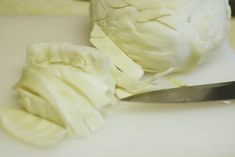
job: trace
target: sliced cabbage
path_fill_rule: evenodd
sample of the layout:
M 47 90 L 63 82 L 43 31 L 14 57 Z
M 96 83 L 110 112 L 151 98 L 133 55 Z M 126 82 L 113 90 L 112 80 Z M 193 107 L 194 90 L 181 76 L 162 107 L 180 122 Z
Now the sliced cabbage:
M 0 107 L 0 124 L 5 131 L 16 138 L 23 141 L 28 143 L 33 144 L 40 146 L 45 146 L 54 144 L 59 142 L 64 139 L 67 135 L 66 129 L 56 124 L 49 121 L 33 115 L 21 110 L 17 109 L 10 108 Z
M 119 88 L 116 88 L 115 94 L 116 94 L 118 98 L 123 99 L 125 98 L 133 95 L 134 94 L 122 88 L 118 87 Z
M 134 79 L 126 75 L 118 69 L 115 67 L 112 68 L 112 73 L 115 78 L 116 78 L 117 82 L 117 87 L 115 93 L 118 97 L 118 98 L 122 99 L 127 97 L 133 95 L 141 93 L 155 90 L 159 90 L 159 83 L 167 74 L 171 73 L 173 69 L 171 69 L 171 68 L 161 73 L 154 74 L 150 74 L 150 73 L 145 74 L 143 78 L 139 80 Z
M 56 117 L 60 117 L 60 119 L 57 123 L 63 122 L 61 125 L 67 129 L 70 136 L 78 136 L 76 135 L 84 136 L 88 135 L 90 131 L 96 130 L 102 127 L 104 123 L 104 119 L 100 114 L 82 94 L 77 91 L 71 86 L 67 85 L 54 74 L 48 71 L 44 68 L 34 65 L 28 65 L 24 70 L 21 80 L 17 84 L 15 88 L 19 90 L 23 89 L 45 100 L 50 107 L 44 108 L 52 110 L 47 113 L 54 113 L 46 116 L 49 120 L 53 120 L 55 116 Z M 34 106 L 41 105 L 41 103 L 37 104 L 37 101 L 34 102 L 35 99 L 31 99 L 31 97 L 27 97 L 30 99 L 31 103 L 32 104 L 25 108 L 29 111 L 34 111 L 34 109 L 29 109 L 30 107 L 34 108 Z M 32 114 L 39 114 L 39 116 L 43 116 L 46 111 L 40 112 L 38 109 L 37 112 Z
M 98 25 L 95 24 L 93 29 L 91 33 L 91 37 L 90 40 L 93 45 L 99 50 L 103 53 L 110 57 L 114 65 L 124 73 L 128 76 L 133 78 L 135 79 L 139 79 L 144 75 L 144 71 L 142 67 L 129 58 L 119 47 L 115 45 L 101 29 Z
M 46 68 L 50 71 L 55 74 L 61 79 L 68 84 L 73 85 L 76 89 L 81 91 L 87 97 L 92 101 L 95 106 L 103 106 L 108 104 L 115 103 L 113 96 L 115 89 L 116 81 L 111 74 L 110 71 L 111 64 L 110 59 L 95 49 L 90 47 L 73 45 L 68 43 L 50 42 L 52 43 L 46 43 L 34 44 L 29 47 L 27 53 L 27 61 L 31 64 L 35 64 Z
M 149 83 L 151 82 L 146 81 L 142 81 L 140 80 L 134 79 L 131 77 L 130 77 L 118 69 L 114 67 L 113 66 L 112 73 L 115 78 L 116 78 L 117 82 L 117 86 L 127 90 L 128 91 L 132 92 L 133 94 L 141 92 L 148 89 L 152 87 L 153 86 Z
M 111 89 L 109 85 L 101 77 L 93 75 L 88 73 L 84 73 L 84 72 L 78 69 L 74 68 L 70 66 L 60 65 L 49 65 L 48 70 L 56 74 L 62 80 L 67 84 L 71 86 L 79 93 L 86 97 L 95 107 L 99 108 L 115 103 L 113 95 L 114 93 L 113 89 L 115 88 L 115 85 Z
M 48 101 L 47 101 L 42 97 L 33 91 L 24 87 L 23 88 L 21 87 L 22 88 L 17 88 L 17 90 L 19 94 L 19 101 L 20 105 L 24 107 L 26 111 L 40 117 L 51 121 L 56 123 L 60 125 L 63 125 L 63 121 L 59 114 L 56 114 L 55 111 L 56 110 L 53 105 L 50 105 Z
M 110 67 L 111 63 L 109 59 L 94 48 L 89 47 L 85 46 L 79 46 L 68 43 L 58 42 L 50 42 L 46 43 L 43 43 L 33 44 L 28 47 L 27 52 L 27 62 L 30 64 L 36 64 L 41 66 L 45 65 L 58 64 L 68 65 L 82 70 L 82 71 L 90 73 L 99 75 L 103 75 L 105 76 L 109 74 Z

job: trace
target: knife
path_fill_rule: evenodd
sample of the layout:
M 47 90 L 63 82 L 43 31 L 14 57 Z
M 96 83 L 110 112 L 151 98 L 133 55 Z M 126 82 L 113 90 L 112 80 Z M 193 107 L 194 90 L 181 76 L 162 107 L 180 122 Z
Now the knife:
M 233 82 L 228 82 L 209 84 L 193 86 L 183 86 L 178 88 L 174 88 L 155 91 L 147 92 L 148 93 L 143 93 L 131 96 L 123 99 L 123 101 L 139 102 L 154 103 L 177 103 L 196 102 L 209 101 L 226 100 L 230 100 L 235 99 L 235 81 L 231 81 Z

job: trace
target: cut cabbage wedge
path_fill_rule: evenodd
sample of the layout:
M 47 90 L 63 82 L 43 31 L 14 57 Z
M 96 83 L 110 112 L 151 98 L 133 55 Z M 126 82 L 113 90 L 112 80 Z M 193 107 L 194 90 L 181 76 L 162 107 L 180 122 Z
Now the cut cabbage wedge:
M 77 136 L 77 135 L 84 136 L 88 135 L 90 131 L 96 130 L 102 127 L 104 123 L 103 117 L 100 114 L 95 108 L 91 106 L 90 102 L 83 96 L 72 88 L 66 84 L 55 75 L 44 68 L 34 65 L 28 65 L 24 70 L 21 80 L 15 85 L 16 89 L 23 89 L 28 91 L 39 96 L 43 99 L 48 102 L 48 105 L 51 105 L 52 112 L 58 116 L 55 117 L 60 117 L 62 122 L 63 122 L 62 126 L 66 127 L 68 131 L 70 137 Z M 31 107 L 33 107 L 40 104 L 35 104 Z M 43 113 L 37 113 L 41 116 Z
M 65 138 L 67 135 L 66 129 L 56 124 L 49 121 L 33 115 L 21 110 L 17 109 L 2 107 L 0 107 L 0 124 L 6 132 L 18 139 L 28 143 L 40 146 L 44 146 L 51 145 L 57 143 Z
M 115 44 L 101 29 L 98 25 L 94 24 L 93 31 L 92 29 L 91 35 L 90 42 L 101 52 L 110 57 L 114 65 L 116 66 L 128 76 L 133 78 L 135 79 L 139 79 L 144 75 L 144 71 L 142 67 L 129 58 L 119 47 L 115 45 Z

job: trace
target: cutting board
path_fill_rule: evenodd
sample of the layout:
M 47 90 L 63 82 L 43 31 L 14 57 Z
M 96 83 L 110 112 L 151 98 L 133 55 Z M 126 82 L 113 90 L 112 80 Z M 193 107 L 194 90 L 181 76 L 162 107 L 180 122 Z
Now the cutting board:
M 0 156 L 5 157 L 75 157 L 178 157 L 235 157 L 235 102 L 227 102 L 194 103 L 188 104 L 135 104 L 121 103 L 106 117 L 107 121 L 107 125 L 101 130 L 86 138 L 80 138 L 67 140 L 57 145 L 50 147 L 37 147 L 22 143 L 9 136 L 0 129 Z M 88 38 L 90 29 L 89 18 L 85 16 L 75 16 L 71 17 L 0 17 L 0 105 L 5 105 L 9 106 L 17 104 L 15 93 L 11 88 L 19 78 L 22 69 L 25 62 L 25 54 L 27 45 L 31 43 L 51 41 L 64 41 L 82 45 L 89 45 Z M 213 82 L 220 82 L 224 81 L 235 80 L 235 56 L 229 45 L 225 43 L 218 52 L 211 56 L 211 60 L 201 66 L 197 67 L 193 72 L 177 75 L 171 75 L 168 79 L 162 80 L 158 84 L 159 88 L 169 87 L 173 85 L 172 80 L 187 84 L 203 84 Z

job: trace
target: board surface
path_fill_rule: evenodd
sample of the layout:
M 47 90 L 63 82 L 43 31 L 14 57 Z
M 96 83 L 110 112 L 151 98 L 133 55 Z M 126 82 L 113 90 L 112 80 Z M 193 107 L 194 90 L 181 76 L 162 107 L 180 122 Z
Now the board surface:
M 86 138 L 79 139 L 67 140 L 55 146 L 46 148 L 40 148 L 24 144 L 7 135 L 0 129 L 0 157 L 7 157 L 76 157 L 153 157 L 235 157 L 235 103 L 210 102 L 212 103 L 178 104 L 128 104 L 122 103 L 111 115 L 107 117 L 107 126 L 103 129 Z M 51 41 L 64 41 L 82 45 L 89 45 L 88 40 L 90 28 L 89 22 L 89 18 L 85 16 L 75 16 L 71 17 L 0 17 L 0 105 L 16 105 L 16 101 L 15 94 L 11 88 L 19 78 L 22 69 L 25 62 L 25 54 L 27 45 L 31 43 Z M 199 67 L 193 73 L 171 76 L 171 78 L 186 84 L 200 84 L 235 80 L 235 57 L 229 45 L 225 44 L 210 62 Z M 163 88 L 168 84 L 164 82 L 159 84 L 159 88 Z

